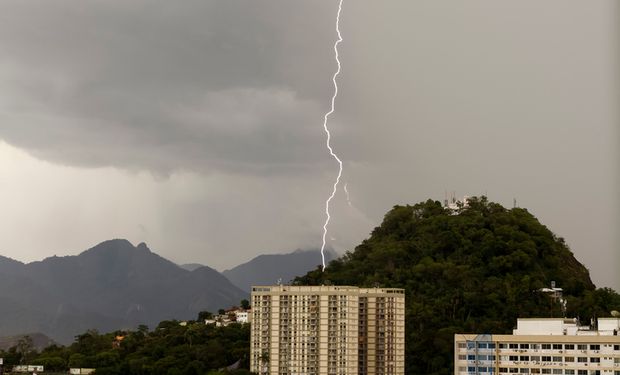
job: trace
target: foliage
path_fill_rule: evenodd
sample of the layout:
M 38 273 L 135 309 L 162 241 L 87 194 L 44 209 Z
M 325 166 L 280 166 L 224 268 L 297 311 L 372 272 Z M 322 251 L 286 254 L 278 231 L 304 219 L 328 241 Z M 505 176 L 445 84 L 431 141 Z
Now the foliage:
M 0 357 L 4 358 L 5 367 L 25 363 L 24 353 L 29 353 L 28 364 L 44 365 L 47 371 L 66 371 L 68 367 L 97 368 L 97 375 L 160 375 L 177 374 L 181 375 L 200 374 L 249 374 L 250 325 L 232 324 L 225 327 L 217 327 L 200 322 L 190 322 L 186 325 L 180 325 L 178 321 L 163 321 L 152 332 L 145 326 L 140 326 L 136 331 L 120 331 L 104 334 L 91 330 L 76 337 L 74 343 L 66 347 L 54 345 L 48 347 L 38 353 L 29 347 L 27 342 L 21 343 L 5 352 L 0 351 Z M 241 369 L 228 372 L 220 370 L 240 361 Z
M 453 212 L 430 200 L 413 206 L 396 206 L 386 215 L 382 224 L 373 231 L 370 237 L 342 258 L 331 262 L 323 273 L 319 268 L 295 280 L 296 285 L 316 285 L 323 284 L 398 287 L 406 289 L 406 374 L 450 374 L 453 370 L 453 341 L 455 333 L 510 333 L 519 317 L 557 317 L 562 315 L 561 306 L 539 290 L 554 281 L 563 288 L 568 300 L 568 315 L 584 318 L 607 315 L 613 309 L 620 310 L 620 296 L 611 289 L 595 289 L 586 268 L 577 261 L 562 239 L 557 237 L 524 208 L 507 209 L 482 197 L 470 199 L 468 206 Z

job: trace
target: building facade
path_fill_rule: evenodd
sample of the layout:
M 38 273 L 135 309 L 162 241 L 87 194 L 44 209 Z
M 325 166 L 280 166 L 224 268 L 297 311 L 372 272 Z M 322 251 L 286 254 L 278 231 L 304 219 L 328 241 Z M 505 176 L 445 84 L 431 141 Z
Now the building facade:
M 251 371 L 264 375 L 404 375 L 405 328 L 404 323 L 404 290 L 391 288 L 360 288 L 348 286 L 278 286 L 253 286 L 251 299 L 252 307 L 251 350 Z
M 504 375 L 513 374 L 599 375 L 620 375 L 620 318 L 599 318 L 596 326 L 582 326 L 574 319 L 519 319 L 512 335 L 495 335 L 455 334 L 454 375 L 491 374 Z

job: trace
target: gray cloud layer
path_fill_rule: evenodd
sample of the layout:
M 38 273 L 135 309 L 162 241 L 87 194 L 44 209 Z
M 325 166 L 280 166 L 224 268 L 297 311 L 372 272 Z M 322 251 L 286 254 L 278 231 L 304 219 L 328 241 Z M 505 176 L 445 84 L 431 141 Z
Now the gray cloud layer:
M 202 171 L 218 170 L 252 172 L 276 171 L 311 167 L 325 156 L 316 146 L 324 136 L 316 125 L 325 104 L 322 95 L 328 92 L 328 79 L 324 73 L 333 64 L 328 47 L 334 31 L 320 25 L 327 21 L 334 4 L 294 4 L 282 1 L 261 2 L 237 1 L 167 3 L 163 2 L 90 2 L 62 1 L 47 5 L 29 1 L 3 2 L 3 19 L 0 25 L 1 82 L 6 96 L 2 103 L 2 136 L 10 142 L 28 149 L 39 157 L 69 164 L 144 168 L 167 171 L 186 168 Z M 306 16 L 318 23 L 303 22 Z M 278 16 L 285 22 L 272 22 Z
M 319 243 L 324 201 L 336 168 L 326 151 L 321 124 L 332 90 L 335 1 L 246 0 L 194 1 L 60 1 L 6 0 L 0 3 L 0 138 L 43 160 L 82 168 L 107 167 L 171 176 L 173 196 L 158 189 L 154 201 L 163 201 L 153 247 L 172 257 L 226 267 L 264 250 L 282 250 Z M 332 123 L 334 145 L 345 162 L 345 177 L 355 205 L 350 209 L 338 195 L 331 234 L 338 249 L 349 249 L 360 241 L 393 204 L 443 197 L 444 190 L 487 195 L 509 206 L 514 196 L 571 245 L 576 255 L 592 269 L 595 282 L 620 288 L 620 281 L 611 265 L 620 263 L 618 179 L 619 115 L 618 2 L 611 0 L 585 3 L 571 0 L 497 2 L 482 0 L 460 3 L 432 0 L 379 2 L 367 0 L 345 0 L 342 21 L 343 35 L 341 89 Z M 133 192 L 122 204 L 139 207 Z M 1 247 L 16 247 L 20 241 L 7 238 Z M 175 246 L 185 249 L 183 255 L 174 255 Z M 63 248 L 64 241 L 57 239 L 53 248 Z M 86 233 L 109 233 L 92 228 Z M 184 173 L 199 175 L 185 180 Z

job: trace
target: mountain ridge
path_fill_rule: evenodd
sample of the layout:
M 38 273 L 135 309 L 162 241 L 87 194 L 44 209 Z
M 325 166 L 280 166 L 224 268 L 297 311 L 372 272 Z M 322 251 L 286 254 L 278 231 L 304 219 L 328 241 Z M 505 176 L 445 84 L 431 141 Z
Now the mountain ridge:
M 155 325 L 165 319 L 194 319 L 201 310 L 214 311 L 237 304 L 248 295 L 215 270 L 206 266 L 192 272 L 186 270 L 153 252 L 143 242 L 134 247 L 128 240 L 116 239 L 102 242 L 76 255 L 59 257 L 55 256 L 25 264 L 0 258 L 0 268 L 16 268 L 9 272 L 0 272 L 0 330 L 6 335 L 17 335 L 26 332 L 41 332 L 62 343 L 70 342 L 75 335 L 90 329 L 105 331 L 134 327 L 140 324 Z
M 253 285 L 274 285 L 279 281 L 283 283 L 287 283 L 291 281 L 296 277 L 302 275 L 311 270 L 321 263 L 321 255 L 319 249 L 297 249 L 291 253 L 277 254 L 261 254 L 244 263 L 230 269 L 222 271 L 222 274 L 228 278 L 232 283 L 241 289 L 249 293 Z M 325 249 L 326 263 L 338 256 L 333 249 Z

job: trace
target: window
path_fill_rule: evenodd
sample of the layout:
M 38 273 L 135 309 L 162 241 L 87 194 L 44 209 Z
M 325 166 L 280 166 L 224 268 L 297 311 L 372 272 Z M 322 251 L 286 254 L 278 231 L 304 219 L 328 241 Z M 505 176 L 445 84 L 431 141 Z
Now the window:
M 551 362 L 551 356 L 542 356 L 542 361 L 545 362 Z
M 509 346 L 510 349 L 518 349 L 518 344 L 514 343 L 510 343 Z
M 500 343 L 499 346 L 500 349 L 506 349 L 508 347 L 506 343 Z
M 459 360 L 465 360 L 467 359 L 466 355 L 460 354 L 458 357 Z
M 496 348 L 496 344 L 494 343 L 488 343 L 488 348 L 490 349 L 494 349 Z
M 565 369 L 565 375 L 574 375 L 575 373 L 575 371 L 571 369 L 567 369 L 566 371 Z
M 543 350 L 550 350 L 551 348 L 551 344 L 542 344 L 541 346 Z
M 541 370 L 541 373 L 544 374 L 551 374 L 551 369 L 547 369 L 545 368 Z
M 589 358 L 586 357 L 578 357 L 577 360 L 578 363 L 587 363 L 587 359 Z
M 564 360 L 566 362 L 574 362 L 575 360 L 575 358 L 573 357 L 565 357 Z
M 591 357 L 590 359 L 590 363 L 600 363 L 600 358 L 596 357 Z
M 529 356 L 521 356 L 519 357 L 520 361 L 529 361 Z
M 554 356 L 553 358 L 553 362 L 562 362 L 562 357 L 558 356 Z
M 590 346 L 590 350 L 598 350 L 596 351 L 600 350 L 600 345 L 598 344 L 591 344 Z
M 556 350 L 561 350 L 562 348 L 562 344 L 553 344 L 553 349 Z
M 458 344 L 458 348 L 461 349 L 465 349 L 467 347 L 466 344 L 467 343 L 459 342 Z
M 520 344 L 520 349 L 529 349 L 529 344 Z
M 619 349 L 620 351 L 620 345 L 614 345 L 614 350 L 618 351 Z
M 531 361 L 537 362 L 540 361 L 540 356 L 532 356 L 530 357 Z
M 529 368 L 521 368 L 520 371 L 520 373 L 524 374 L 528 374 L 529 372 Z
M 583 351 L 587 350 L 587 345 L 585 344 L 578 344 L 577 346 L 578 350 L 585 350 Z
M 553 369 L 552 372 L 554 374 L 562 374 L 562 369 Z
M 509 356 L 509 360 L 512 361 L 518 361 L 518 356 Z
M 478 343 L 478 348 L 481 349 L 486 349 L 487 347 L 487 343 Z
M 575 347 L 574 344 L 565 344 L 565 350 L 574 350 Z

